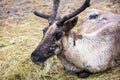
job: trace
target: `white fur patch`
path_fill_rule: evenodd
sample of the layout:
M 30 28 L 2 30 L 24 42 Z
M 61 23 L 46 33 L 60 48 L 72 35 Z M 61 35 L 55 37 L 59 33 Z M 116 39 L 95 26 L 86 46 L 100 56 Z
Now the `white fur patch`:
M 87 69 L 91 71 L 92 72 L 97 72 L 102 71 L 108 68 L 109 67 L 113 66 L 109 64 L 113 64 L 114 63 L 109 61 L 113 58 L 110 57 L 113 57 L 111 53 L 110 52 L 110 48 L 111 50 L 109 43 L 110 42 L 102 38 L 97 40 L 93 40 L 96 38 L 89 39 L 91 38 L 87 38 L 81 39 L 76 40 L 76 46 L 73 45 L 73 40 L 70 36 L 68 39 L 68 45 L 67 43 L 68 47 L 67 50 L 63 53 L 68 61 L 72 63 L 81 69 Z

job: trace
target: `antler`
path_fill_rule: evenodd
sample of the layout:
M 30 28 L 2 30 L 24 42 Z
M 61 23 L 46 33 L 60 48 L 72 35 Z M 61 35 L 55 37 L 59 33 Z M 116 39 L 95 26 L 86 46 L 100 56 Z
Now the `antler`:
M 65 23 L 64 22 L 74 17 L 83 11 L 88 7 L 90 6 L 90 0 L 85 0 L 85 1 L 81 7 L 74 11 L 74 12 L 63 17 L 63 19 L 61 19 L 61 20 L 57 22 L 57 26 L 61 26 Z
M 61 0 L 54 0 L 53 3 L 54 4 L 52 10 L 52 12 L 48 21 L 50 22 L 48 23 L 52 23 L 55 19 L 57 15 L 59 5 L 60 1 Z
M 47 15 L 43 13 L 36 11 L 32 12 L 37 16 L 41 17 L 45 19 L 47 19 L 51 16 L 49 15 Z
M 50 24 L 55 20 L 57 13 L 60 1 L 61 0 L 54 0 L 53 2 L 53 6 L 52 10 L 51 15 L 47 15 L 43 13 L 36 11 L 33 12 L 35 15 L 43 18 L 48 20 L 49 24 Z

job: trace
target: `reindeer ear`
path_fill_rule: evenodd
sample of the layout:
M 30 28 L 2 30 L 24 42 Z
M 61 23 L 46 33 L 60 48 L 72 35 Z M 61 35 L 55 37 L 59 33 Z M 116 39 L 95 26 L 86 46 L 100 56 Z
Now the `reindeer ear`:
M 74 27 L 75 27 L 76 23 L 77 25 L 78 17 L 75 17 L 71 19 L 64 23 L 63 30 L 63 31 L 68 32 Z

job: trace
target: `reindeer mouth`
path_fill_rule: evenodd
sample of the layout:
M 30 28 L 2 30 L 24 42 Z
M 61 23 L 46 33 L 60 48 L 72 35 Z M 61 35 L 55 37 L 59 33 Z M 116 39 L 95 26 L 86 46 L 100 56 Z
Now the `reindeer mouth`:
M 43 67 L 44 67 L 44 62 L 43 62 L 37 61 L 39 62 L 34 62 L 35 64 L 40 66 Z

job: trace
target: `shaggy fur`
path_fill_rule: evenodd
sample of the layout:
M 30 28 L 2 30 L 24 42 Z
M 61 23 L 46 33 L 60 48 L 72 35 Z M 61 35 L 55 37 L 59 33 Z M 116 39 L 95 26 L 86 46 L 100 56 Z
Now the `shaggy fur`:
M 120 55 L 120 15 L 114 14 L 110 12 L 106 11 L 104 11 L 96 10 L 96 13 L 93 13 L 98 15 L 98 18 L 96 19 L 91 20 L 87 17 L 84 21 L 84 23 L 80 26 L 82 27 L 79 31 L 75 33 L 76 32 L 70 32 L 69 35 L 65 36 L 62 38 L 63 48 L 62 52 L 58 55 L 58 57 L 61 61 L 64 66 L 67 70 L 74 71 L 78 72 L 83 70 L 87 70 L 93 73 L 104 71 L 114 66 L 115 66 L 115 60 L 116 56 Z M 75 46 L 74 43 L 74 39 L 75 41 Z M 82 36 L 82 38 L 80 37 L 78 36 Z M 94 14 L 92 13 L 93 14 L 88 14 L 90 15 Z

